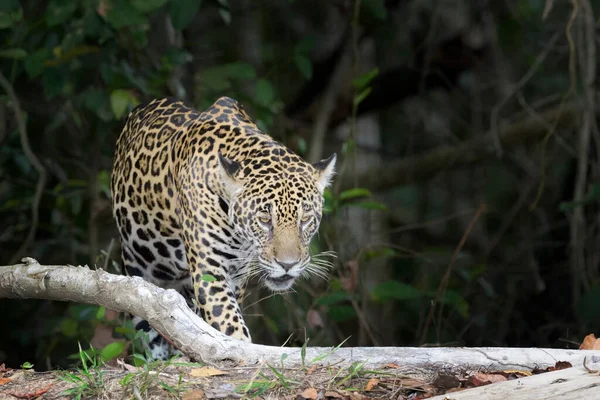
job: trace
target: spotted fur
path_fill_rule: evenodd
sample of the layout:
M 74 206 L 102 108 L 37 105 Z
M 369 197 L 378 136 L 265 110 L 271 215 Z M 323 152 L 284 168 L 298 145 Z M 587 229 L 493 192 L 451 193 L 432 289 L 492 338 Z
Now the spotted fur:
M 113 212 L 121 237 L 123 264 L 128 275 L 137 276 L 164 288 L 174 288 L 184 295 L 190 305 L 209 325 L 227 335 L 250 342 L 250 334 L 240 309 L 247 281 L 254 276 L 274 292 L 289 289 L 297 278 L 313 270 L 309 250 L 309 244 L 321 221 L 324 189 L 328 186 L 334 172 L 335 154 L 325 160 L 311 165 L 258 129 L 237 101 L 223 96 L 204 112 L 197 111 L 172 98 L 159 99 L 138 107 L 131 112 L 117 143 L 111 185 L 113 196 Z M 166 341 L 149 327 L 148 323 L 136 317 L 136 328 L 150 331 L 150 350 L 155 358 L 166 358 L 170 352 Z

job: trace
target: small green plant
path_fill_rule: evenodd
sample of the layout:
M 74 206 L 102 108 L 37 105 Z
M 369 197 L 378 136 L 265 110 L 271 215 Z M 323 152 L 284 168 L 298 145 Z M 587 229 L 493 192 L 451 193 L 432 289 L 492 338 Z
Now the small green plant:
M 79 352 L 79 356 L 81 363 L 81 367 L 76 369 L 76 373 L 66 371 L 58 376 L 62 380 L 75 385 L 74 387 L 64 391 L 63 394 L 72 398 L 77 399 L 99 396 L 102 391 L 104 386 L 104 373 L 101 369 L 102 361 L 96 353 L 95 349 L 90 346 L 90 349 L 85 351 L 81 348 L 81 345 L 78 341 Z
M 165 382 L 161 380 L 158 381 L 159 386 L 166 390 L 172 395 L 177 398 L 180 398 L 182 390 L 183 374 L 181 373 L 180 372 L 178 380 L 177 385 L 175 388 L 171 386 Z
M 24 362 L 21 366 L 21 368 L 25 369 L 29 369 L 33 368 L 34 364 L 33 364 L 29 362 Z
M 289 390 L 294 385 L 300 384 L 301 382 L 291 379 L 285 376 L 284 360 L 288 357 L 288 353 L 283 353 L 280 360 L 281 366 L 281 370 L 278 369 L 266 363 L 267 366 L 275 376 L 276 380 L 273 379 L 261 372 L 262 366 L 260 368 L 253 378 L 249 383 L 239 386 L 236 390 L 237 392 L 249 397 L 252 398 L 263 395 L 267 391 L 278 387 L 282 387 Z M 257 376 L 261 378 L 259 381 L 255 379 Z
M 174 356 L 167 361 L 153 360 L 147 346 L 147 334 L 142 331 L 138 331 L 134 337 L 134 352 L 132 356 L 132 360 L 135 366 L 138 367 L 137 371 L 128 373 L 118 383 L 125 389 L 131 389 L 136 397 L 139 396 L 143 398 L 147 397 L 152 390 L 159 388 L 166 390 L 169 394 L 176 398 L 180 398 L 183 390 L 183 376 L 181 373 L 175 386 L 161 379 L 166 368 L 172 366 L 200 367 L 204 365 L 200 363 L 175 362 L 179 355 Z M 142 353 L 137 352 L 138 349 L 144 352 Z
M 279 371 L 271 365 L 267 364 L 269 368 L 278 379 L 280 385 L 283 387 L 287 389 L 291 388 L 292 385 L 296 384 L 300 384 L 300 382 L 288 378 L 284 375 L 283 370 Z
M 362 361 L 364 362 L 353 362 L 347 370 L 347 375 L 340 380 L 340 381 L 336 383 L 336 387 L 338 387 L 338 388 L 342 386 L 350 380 L 356 377 L 358 377 L 363 373 L 363 369 L 366 363 L 366 361 Z M 331 383 L 333 380 L 329 382 Z
M 247 384 L 242 385 L 237 388 L 236 391 L 250 398 L 254 398 L 260 396 L 262 396 L 265 392 L 274 388 L 277 386 L 277 382 L 269 379 L 261 373 L 259 376 L 264 379 L 253 381 Z
M 303 344 L 301 348 L 301 354 L 302 370 L 306 370 L 306 362 L 305 364 L 306 356 L 306 351 L 309 338 L 307 338 L 305 342 Z

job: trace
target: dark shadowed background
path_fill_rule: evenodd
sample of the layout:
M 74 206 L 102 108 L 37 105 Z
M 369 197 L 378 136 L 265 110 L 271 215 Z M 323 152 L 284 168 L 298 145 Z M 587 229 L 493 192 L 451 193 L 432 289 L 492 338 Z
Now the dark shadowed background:
M 600 214 L 600 136 L 596 119 L 597 23 L 600 1 L 476 0 L 2 0 L 0 10 L 0 265 L 10 265 L 26 255 L 46 264 L 87 264 L 118 272 L 119 246 L 110 208 L 109 180 L 114 146 L 127 112 L 140 103 L 170 94 L 201 110 L 224 94 L 241 101 L 260 127 L 313 163 L 337 151 L 339 176 L 326 197 L 327 212 L 313 250 L 338 253 L 329 281 L 317 279 L 302 282 L 294 292 L 283 296 L 255 290 L 244 309 L 256 343 L 301 345 L 309 337 L 311 345 L 343 345 L 514 346 L 576 347 L 584 335 L 600 329 Z M 28 360 L 39 369 L 70 365 L 78 344 L 101 343 L 126 334 L 120 320 L 94 306 L 42 301 L 0 299 L 0 361 L 15 367 Z

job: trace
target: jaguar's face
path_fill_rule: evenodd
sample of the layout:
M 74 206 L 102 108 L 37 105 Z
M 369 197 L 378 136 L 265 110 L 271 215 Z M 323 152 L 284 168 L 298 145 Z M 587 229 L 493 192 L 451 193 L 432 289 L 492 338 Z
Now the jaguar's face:
M 272 200 L 268 195 L 256 203 L 255 211 L 250 214 L 246 222 L 246 228 L 256 247 L 261 280 L 270 290 L 279 291 L 289 289 L 295 281 L 306 269 L 310 262 L 309 247 L 311 239 L 317 231 L 320 223 L 322 211 L 322 195 L 311 181 L 292 177 L 272 184 L 262 189 L 267 193 L 276 193 Z M 297 185 L 298 181 L 304 184 Z
M 235 230 L 252 242 L 253 253 L 250 258 L 253 264 L 252 271 L 266 287 L 274 291 L 283 291 L 289 289 L 302 274 L 311 270 L 311 260 L 309 250 L 310 241 L 318 230 L 322 215 L 323 199 L 323 191 L 330 181 L 335 163 L 335 154 L 328 159 L 314 165 L 306 163 L 296 156 L 295 162 L 283 167 L 271 166 L 246 176 L 241 175 L 237 178 L 240 184 L 230 203 L 230 220 Z

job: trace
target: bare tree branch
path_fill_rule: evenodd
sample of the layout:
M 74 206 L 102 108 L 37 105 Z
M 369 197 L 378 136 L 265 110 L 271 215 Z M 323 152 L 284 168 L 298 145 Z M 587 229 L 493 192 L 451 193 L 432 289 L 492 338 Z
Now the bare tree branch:
M 383 190 L 403 184 L 431 179 L 436 175 L 455 168 L 462 167 L 491 158 L 495 158 L 495 144 L 494 132 L 489 132 L 456 146 L 444 146 L 435 149 L 425 154 L 396 160 L 386 163 L 381 167 L 374 168 L 363 173 L 357 180 L 359 186 L 373 190 Z M 555 130 L 572 126 L 578 114 L 577 108 L 573 105 L 563 105 L 547 111 L 538 115 L 499 129 L 498 140 L 505 151 L 515 147 L 538 142 L 545 137 L 548 132 L 548 126 L 555 126 Z M 348 188 L 353 186 L 355 180 L 350 176 L 342 176 L 342 188 Z
M 132 313 L 146 319 L 159 332 L 170 339 L 185 354 L 196 360 L 220 366 L 265 363 L 280 364 L 284 353 L 288 355 L 284 362 L 286 367 L 303 365 L 301 349 L 266 346 L 238 341 L 217 331 L 192 312 L 181 295 L 172 289 L 166 290 L 157 287 L 137 277 L 122 276 L 78 266 L 45 266 L 30 258 L 23 258 L 24 263 L 10 266 L 0 266 L 0 298 L 31 298 L 97 304 L 117 311 Z M 575 365 L 581 364 L 585 356 L 600 356 L 600 351 L 552 349 L 452 348 L 404 348 L 384 347 L 362 348 L 340 348 L 335 351 L 330 348 L 307 347 L 305 362 L 308 366 L 318 357 L 322 357 L 319 362 L 348 366 L 357 361 L 366 362 L 365 367 L 380 367 L 391 362 L 406 368 L 432 367 L 438 364 L 448 367 L 469 368 L 481 367 L 503 369 L 523 368 L 530 369 L 555 365 L 556 361 L 567 361 Z

